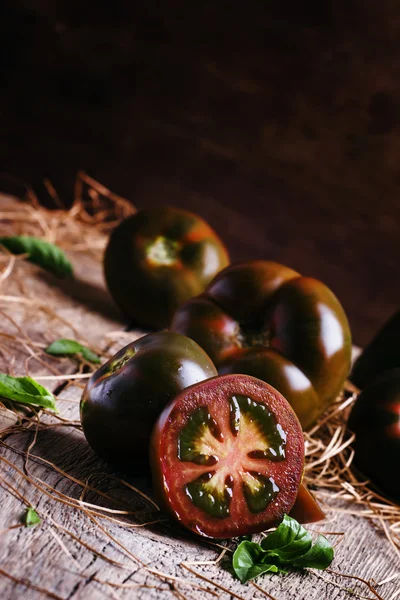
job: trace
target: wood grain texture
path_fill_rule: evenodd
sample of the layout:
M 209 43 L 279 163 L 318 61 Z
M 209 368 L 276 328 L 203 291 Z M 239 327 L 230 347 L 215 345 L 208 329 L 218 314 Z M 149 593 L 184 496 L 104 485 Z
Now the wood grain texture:
M 76 336 L 90 344 L 97 345 L 110 330 L 121 329 L 124 325 L 123 318 L 105 288 L 101 264 L 102 250 L 99 250 L 99 259 L 95 260 L 82 251 L 66 252 L 73 266 L 74 278 L 59 278 L 24 260 L 17 260 L 10 276 L 0 282 L 0 308 L 3 312 L 2 326 L 16 333 L 16 326 L 25 325 L 25 331 L 20 334 L 46 345 L 58 337 L 71 337 Z M 0 207 L 14 210 L 22 216 L 22 203 L 12 197 L 0 194 Z M 2 218 L 0 212 L 0 235 L 19 235 L 18 224 Z M 4 314 L 10 314 L 16 325 L 6 324 L 7 319 Z
M 27 375 L 40 378 L 59 377 L 63 374 L 75 372 L 78 361 L 69 358 L 51 357 L 43 351 L 50 343 L 59 338 L 68 338 L 77 339 L 95 350 L 103 351 L 110 342 L 105 336 L 112 331 L 120 330 L 124 325 L 122 317 L 105 288 L 100 264 L 82 252 L 69 252 L 68 256 L 72 263 L 74 271 L 74 279 L 60 279 L 25 260 L 16 261 L 9 276 L 0 281 L 0 372 L 21 376 Z M 23 217 L 22 204 L 16 198 L 0 194 L 0 235 L 17 235 L 21 233 L 21 222 L 17 217 L 14 222 L 4 217 L 4 211 L 13 211 L 16 216 Z M 58 379 L 39 379 L 44 386 L 54 390 L 63 382 Z M 10 414 L 1 414 L 0 425 L 10 422 Z M 1 265 L 3 274 L 7 266 L 7 256 L 3 252 Z
M 180 566 L 185 561 L 214 561 L 220 550 L 178 530 L 167 521 L 153 526 L 133 527 L 139 523 L 160 518 L 159 513 L 152 513 L 150 505 L 133 492 L 107 477 L 112 472 L 106 464 L 95 456 L 87 444 L 81 431 L 68 428 L 60 428 L 39 433 L 28 467 L 30 475 L 52 486 L 51 498 L 27 485 L 21 476 L 3 462 L 4 457 L 22 469 L 23 460 L 18 451 L 24 450 L 32 440 L 32 433 L 13 435 L 5 441 L 9 447 L 1 449 L 1 476 L 18 488 L 42 516 L 42 523 L 33 529 L 21 528 L 3 533 L 0 554 L 1 568 L 17 577 L 22 577 L 64 599 L 136 598 L 149 600 L 172 595 L 171 589 L 139 563 L 134 556 L 149 567 L 221 593 L 221 598 L 229 598 L 231 593 L 246 599 L 264 597 L 250 584 L 244 586 L 234 579 L 224 565 L 191 565 L 197 572 L 227 589 L 229 593 L 204 582 Z M 399 563 L 393 550 L 373 524 L 363 519 L 328 510 L 328 522 L 309 528 L 313 530 L 342 532 L 346 535 L 330 538 L 339 542 L 332 569 L 379 582 L 399 572 Z M 266 577 L 256 582 L 279 600 L 345 599 L 351 597 L 349 593 L 326 582 L 331 580 L 366 596 L 363 585 L 324 573 L 308 573 Z M 83 488 L 43 462 L 49 461 L 70 475 L 86 483 L 90 475 L 90 483 L 116 498 L 116 502 L 105 500 L 94 493 L 85 494 L 85 501 L 109 507 L 141 511 L 135 516 L 113 515 L 125 521 L 125 527 L 100 518 L 101 524 L 118 543 L 109 538 L 79 509 L 68 507 L 57 501 L 57 493 L 62 493 L 78 500 Z M 0 530 L 17 524 L 25 506 L 9 493 L 1 490 Z M 1 582 L 2 600 L 13 600 L 23 596 L 33 600 L 40 599 L 44 595 L 2 578 Z M 64 416 L 77 419 L 81 388 L 71 387 L 60 395 L 59 407 Z M 178 589 L 189 598 L 207 598 L 207 593 L 192 586 L 177 583 Z M 65 529 L 112 560 L 124 566 L 113 565 L 84 548 L 67 533 Z M 399 578 L 382 586 L 381 593 L 386 600 L 399 588 Z M 149 482 L 143 479 L 130 478 L 130 483 L 150 494 Z M 137 588 L 113 588 L 93 578 L 118 584 L 124 583 Z M 328 499 L 327 507 L 336 505 L 334 499 Z M 351 508 L 342 504 L 344 510 Z

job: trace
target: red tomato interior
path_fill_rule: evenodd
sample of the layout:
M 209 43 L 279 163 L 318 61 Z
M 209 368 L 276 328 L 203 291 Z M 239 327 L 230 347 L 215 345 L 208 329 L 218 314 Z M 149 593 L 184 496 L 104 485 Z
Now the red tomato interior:
M 302 474 L 304 459 L 304 447 L 302 431 L 296 416 L 287 402 L 275 389 L 256 379 L 241 375 L 230 375 L 212 379 L 185 390 L 163 414 L 153 435 L 153 445 L 160 467 L 160 481 L 158 487 L 167 506 L 183 524 L 200 534 L 215 537 L 231 537 L 265 529 L 289 512 L 295 501 Z

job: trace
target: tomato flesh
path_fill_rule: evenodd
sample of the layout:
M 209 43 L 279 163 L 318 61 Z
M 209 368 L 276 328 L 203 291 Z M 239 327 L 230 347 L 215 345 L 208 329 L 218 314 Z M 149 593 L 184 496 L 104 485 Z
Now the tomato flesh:
M 250 376 L 240 375 L 228 375 L 211 379 L 186 389 L 162 413 L 153 431 L 151 445 L 151 463 L 156 493 L 164 507 L 184 525 L 195 532 L 209 537 L 226 538 L 264 530 L 281 519 L 292 507 L 295 502 L 304 466 L 304 444 L 300 423 L 287 401 L 271 386 Z
M 271 413 L 267 409 L 265 405 L 255 402 L 245 396 L 233 396 L 229 401 L 229 429 L 222 433 L 218 430 L 218 426 L 205 407 L 201 407 L 195 411 L 183 429 L 178 439 L 178 456 L 181 461 L 188 461 L 213 467 L 194 481 L 185 484 L 185 491 L 194 504 L 213 516 L 223 518 L 229 515 L 234 486 L 241 486 L 248 508 L 255 513 L 262 511 L 280 490 L 272 477 L 267 477 L 261 473 L 257 469 L 256 459 L 284 460 L 285 454 L 286 435 Z M 230 473 L 236 467 L 238 475 L 235 479 Z

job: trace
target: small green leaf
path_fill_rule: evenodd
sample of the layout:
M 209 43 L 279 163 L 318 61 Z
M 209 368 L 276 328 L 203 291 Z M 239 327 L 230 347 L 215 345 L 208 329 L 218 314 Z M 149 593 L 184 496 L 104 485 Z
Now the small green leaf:
M 23 522 L 24 523 L 26 527 L 31 527 L 35 526 L 39 524 L 41 520 L 38 514 L 33 507 L 28 507 L 24 515 Z
M 262 541 L 261 546 L 268 557 L 277 556 L 281 563 L 289 563 L 294 559 L 307 553 L 310 549 L 312 545 L 312 538 L 308 531 L 294 519 L 286 515 L 282 522 L 275 531 L 271 533 Z
M 54 396 L 45 388 L 38 383 L 33 379 L 29 377 L 14 377 L 0 372 L 0 397 L 26 404 L 47 408 L 48 408 L 57 412 Z
M 260 575 L 268 572 L 275 573 L 286 573 L 287 571 L 277 564 L 274 564 L 272 560 L 268 563 L 263 561 L 263 554 L 264 554 L 260 545 L 256 543 L 247 541 L 243 541 L 238 546 L 233 556 L 233 560 L 232 562 L 235 573 L 242 583 L 244 583 Z
M 82 351 L 81 351 L 83 358 L 89 362 L 95 363 L 97 364 L 101 362 L 99 357 L 92 351 L 89 348 L 82 346 Z
M 245 540 L 239 544 L 233 556 L 233 567 L 236 574 L 242 583 L 246 582 L 260 574 L 261 574 L 260 568 L 262 568 L 261 559 L 263 553 L 259 544 Z
M 297 567 L 305 567 L 318 569 L 322 570 L 328 568 L 332 561 L 334 556 L 334 551 L 329 541 L 323 535 L 319 535 L 317 539 L 309 551 L 304 555 L 293 562 L 293 565 Z
M 27 260 L 60 277 L 73 276 L 73 271 L 72 266 L 62 250 L 54 244 L 35 237 L 27 236 L 4 236 L 0 238 L 0 244 L 14 254 L 28 254 Z
M 334 554 L 333 548 L 327 539 L 321 534 L 313 545 L 311 535 L 295 520 L 285 515 L 283 521 L 275 531 L 266 536 L 260 544 L 249 541 L 242 541 L 235 550 L 232 561 L 233 568 L 238 578 L 244 583 L 264 573 L 286 573 L 290 570 L 307 568 L 325 569 L 331 564 Z
M 95 363 L 100 363 L 100 358 L 93 352 L 88 348 L 82 345 L 75 340 L 67 339 L 58 339 L 50 344 L 46 349 L 45 352 L 51 355 L 58 356 L 73 356 L 77 354 L 81 354 L 84 359 L 90 362 Z

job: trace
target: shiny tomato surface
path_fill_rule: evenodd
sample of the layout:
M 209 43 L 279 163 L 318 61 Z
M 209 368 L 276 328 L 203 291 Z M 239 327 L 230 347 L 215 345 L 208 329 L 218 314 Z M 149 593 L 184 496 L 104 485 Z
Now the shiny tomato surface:
M 182 335 L 170 332 L 158 332 L 143 337 L 126 346 L 96 371 L 89 380 L 83 393 L 80 407 L 82 427 L 87 440 L 94 451 L 119 469 L 135 473 L 148 468 L 148 445 L 152 426 L 165 405 L 186 387 L 214 376 L 218 374 L 212 362 L 200 346 L 192 340 Z
M 350 379 L 358 388 L 362 389 L 383 372 L 400 367 L 400 353 L 399 349 L 400 343 L 400 310 L 386 322 L 382 328 L 365 348 L 355 362 L 351 372 Z
M 124 314 L 131 319 L 141 324 L 157 328 L 166 327 L 178 306 L 190 298 L 201 293 L 217 273 L 229 263 L 227 250 L 213 229 L 199 216 L 177 208 L 162 206 L 138 212 L 124 221 L 112 232 L 104 257 L 104 268 L 107 285 L 116 303 Z
M 365 477 L 384 494 L 400 503 L 400 369 L 395 369 L 383 373 L 369 384 L 358 397 L 351 412 L 348 424 L 349 429 L 357 435 L 354 444 L 354 465 L 361 473 Z
M 301 482 L 304 464 L 304 444 L 301 426 L 293 410 L 283 396 L 269 385 L 255 378 L 244 375 L 230 375 L 213 378 L 184 390 L 163 411 L 153 429 L 150 446 L 151 464 L 155 491 L 163 507 L 184 526 L 200 535 L 216 538 L 226 538 L 262 531 L 281 520 L 284 514 L 289 513 L 296 500 Z
M 202 346 L 214 362 L 220 374 L 243 373 L 260 378 L 278 389 L 292 405 L 305 428 L 311 425 L 339 393 L 349 372 L 351 355 L 351 334 L 344 310 L 335 295 L 321 281 L 303 276 L 291 269 L 273 262 L 259 260 L 231 265 L 218 274 L 203 294 L 191 299 L 176 311 L 170 329 L 188 335 Z

